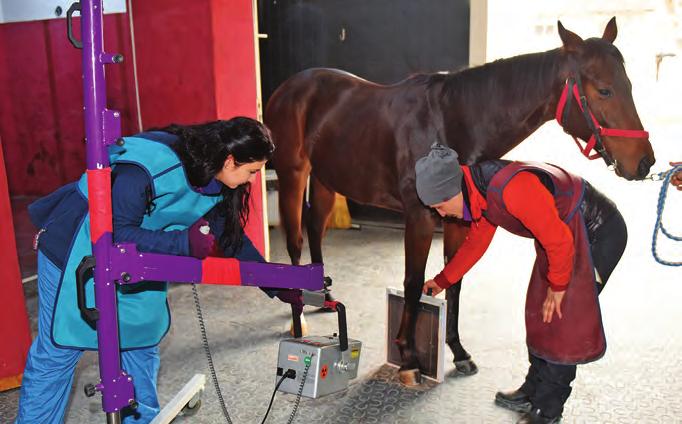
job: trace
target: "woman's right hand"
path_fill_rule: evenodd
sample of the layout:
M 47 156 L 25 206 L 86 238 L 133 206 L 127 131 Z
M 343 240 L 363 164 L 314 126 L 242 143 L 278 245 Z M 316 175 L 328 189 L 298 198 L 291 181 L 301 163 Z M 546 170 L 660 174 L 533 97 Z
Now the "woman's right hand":
M 199 259 L 203 259 L 207 257 L 212 250 L 215 242 L 215 237 L 210 232 L 210 228 L 208 222 L 203 218 L 201 218 L 189 227 L 188 232 L 190 255 Z

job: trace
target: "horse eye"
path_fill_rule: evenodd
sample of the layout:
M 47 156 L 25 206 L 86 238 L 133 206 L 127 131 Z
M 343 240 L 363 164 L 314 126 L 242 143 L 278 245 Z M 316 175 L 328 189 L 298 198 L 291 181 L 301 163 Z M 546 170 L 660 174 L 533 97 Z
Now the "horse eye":
M 612 96 L 612 91 L 608 89 L 598 89 L 599 94 L 603 97 L 605 97 L 607 98 Z

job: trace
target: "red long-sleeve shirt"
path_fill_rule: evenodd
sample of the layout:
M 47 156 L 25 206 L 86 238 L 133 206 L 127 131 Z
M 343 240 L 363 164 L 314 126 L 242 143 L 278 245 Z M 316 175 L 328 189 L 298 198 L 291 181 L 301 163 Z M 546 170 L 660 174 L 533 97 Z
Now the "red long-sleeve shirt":
M 569 228 L 560 218 L 552 195 L 534 174 L 524 171 L 517 174 L 509 181 L 503 192 L 503 199 L 508 212 L 520 221 L 533 235 L 546 252 L 549 264 L 548 279 L 553 291 L 564 291 L 572 274 L 574 253 L 573 236 Z M 447 288 L 458 281 L 478 262 L 489 246 L 497 227 L 480 214 L 488 207 L 485 200 L 474 186 L 468 167 L 463 167 L 465 181 L 467 185 L 473 222 L 466 239 L 442 271 L 434 279 L 440 287 Z

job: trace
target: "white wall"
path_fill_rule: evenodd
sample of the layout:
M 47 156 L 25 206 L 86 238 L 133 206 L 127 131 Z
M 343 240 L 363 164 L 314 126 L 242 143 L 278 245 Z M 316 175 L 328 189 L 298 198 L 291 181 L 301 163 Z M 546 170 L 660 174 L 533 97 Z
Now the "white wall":
M 59 18 L 64 18 L 68 9 L 75 0 L 0 0 L 0 23 L 17 22 L 40 20 Z M 103 0 L 104 13 L 122 13 L 126 11 L 126 0 Z M 80 16 L 76 12 L 74 16 Z
M 682 161 L 682 0 L 604 0 L 597 2 L 590 0 L 488 0 L 487 60 L 556 48 L 561 44 L 557 31 L 556 23 L 559 18 L 566 27 L 584 38 L 601 36 L 606 24 L 612 16 L 617 16 L 618 36 L 615 43 L 625 58 L 627 71 L 633 85 L 633 95 L 644 126 L 651 134 L 650 139 L 657 157 L 656 171 L 668 169 L 668 161 Z M 661 266 L 654 262 L 651 252 L 651 239 L 655 217 L 656 202 L 661 184 L 650 182 L 627 182 L 607 170 L 602 160 L 589 161 L 582 157 L 571 138 L 553 121 L 546 124 L 509 154 L 507 158 L 553 162 L 584 177 L 615 201 L 628 223 L 629 242 L 624 257 L 612 278 L 627 289 L 647 288 L 660 289 L 669 284 L 682 284 L 682 269 Z M 682 235 L 682 193 L 670 192 L 665 222 L 673 234 Z M 682 242 L 661 243 L 663 254 L 682 262 Z M 663 59 L 656 81 L 656 55 L 662 53 L 676 53 L 676 57 Z M 494 243 L 512 243 L 509 238 L 505 241 L 506 236 Z M 529 256 L 533 251 L 529 245 Z

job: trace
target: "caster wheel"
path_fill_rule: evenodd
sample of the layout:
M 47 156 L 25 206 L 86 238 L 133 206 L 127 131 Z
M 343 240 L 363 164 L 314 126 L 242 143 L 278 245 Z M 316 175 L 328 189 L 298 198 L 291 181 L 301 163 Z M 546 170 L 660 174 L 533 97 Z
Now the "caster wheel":
M 199 410 L 201 407 L 202 403 L 201 398 L 197 397 L 197 400 L 193 399 L 188 402 L 182 409 L 180 415 L 186 417 L 194 416 Z

